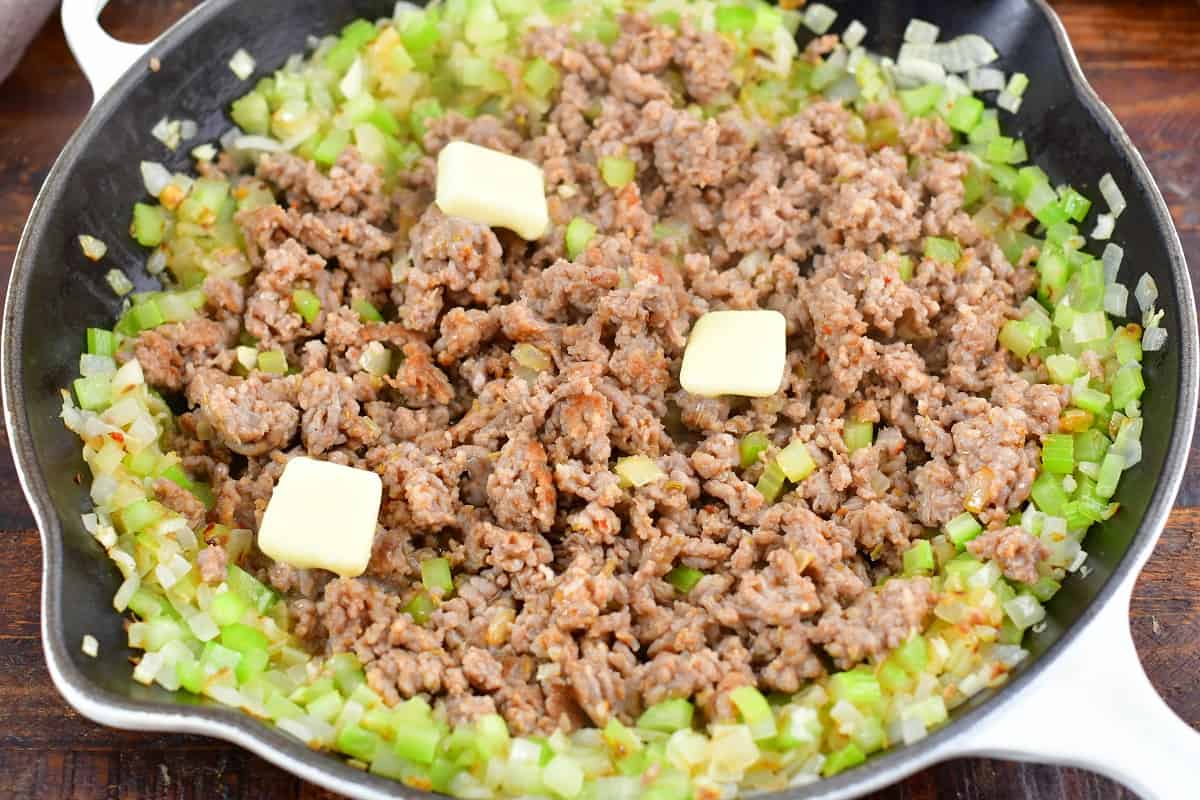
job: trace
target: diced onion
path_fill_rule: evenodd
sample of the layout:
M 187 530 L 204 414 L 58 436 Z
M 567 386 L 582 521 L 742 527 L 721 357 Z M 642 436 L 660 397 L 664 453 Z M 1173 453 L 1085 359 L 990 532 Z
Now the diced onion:
M 1110 242 L 1106 246 L 1102 254 L 1102 260 L 1104 267 L 1105 279 L 1106 283 L 1111 283 L 1115 282 L 1124 256 L 1124 250 L 1119 246 Z
M 108 249 L 106 244 L 101 240 L 88 234 L 78 235 L 78 240 L 82 251 L 89 260 L 98 261 L 102 259 L 106 254 Z
M 135 570 L 134 574 L 127 576 L 114 595 L 113 600 L 113 605 L 116 611 L 123 613 L 126 609 L 130 600 L 140 587 L 140 579 Z
M 1111 214 L 1098 214 L 1096 224 L 1090 238 L 1097 240 L 1108 240 L 1111 236 L 1115 227 L 1115 217 Z
M 172 176 L 165 166 L 158 162 L 143 161 L 139 164 L 144 185 L 148 193 L 157 198 L 171 182 Z
M 81 649 L 84 654 L 93 658 L 97 657 L 99 646 L 97 639 L 89 633 L 82 637 Z
M 856 19 L 847 26 L 842 35 L 842 41 L 848 48 L 856 48 L 862 43 L 867 33 L 867 29 L 865 25 Z
M 387 375 L 390 370 L 391 360 L 391 353 L 380 341 L 372 341 L 364 349 L 359 359 L 359 365 L 363 370 L 376 377 Z
M 204 143 L 192 149 L 191 154 L 195 159 L 202 161 L 210 161 L 217 156 L 217 149 L 212 143 Z
M 128 294 L 133 290 L 134 286 L 127 276 L 120 270 L 115 268 L 106 273 L 105 279 L 114 292 L 119 296 L 123 296 Z
M 804 25 L 815 34 L 822 35 L 828 32 L 836 20 L 838 13 L 828 6 L 820 3 L 815 3 L 806 7 L 802 20 Z
M 254 58 L 244 49 L 238 49 L 231 58 L 228 64 L 229 68 L 239 79 L 244 80 L 248 79 L 253 73 L 256 65 Z
M 152 128 L 150 132 L 153 137 L 157 139 L 170 149 L 173 150 L 177 148 L 181 140 L 180 123 L 177 121 L 171 121 L 166 117 L 162 117 Z
M 199 126 L 194 120 L 184 119 L 179 121 L 179 132 L 182 140 L 187 140 L 195 137 L 199 131 Z
M 1128 298 L 1129 293 L 1127 287 L 1119 283 L 1111 283 L 1106 288 L 1104 299 L 1104 310 L 1111 315 L 1122 317 L 1127 316 Z
M 997 96 L 996 101 L 996 105 L 1000 108 L 1013 114 L 1018 112 L 1022 102 L 1020 97 L 1012 94 L 1006 90 L 1000 92 Z
M 971 69 L 968 73 L 967 82 L 972 91 L 996 91 L 1003 90 L 1005 86 L 1005 77 L 1002 71 L 992 68 Z
M 1010 77 L 1005 90 L 1008 94 L 1018 98 L 1022 97 L 1029 84 L 1028 76 L 1024 73 L 1018 72 L 1014 72 Z
M 1126 201 L 1111 173 L 1106 173 L 1099 181 L 1098 187 L 1107 204 L 1114 219 L 1120 215 L 1126 207 Z
M 208 641 L 217 637 L 220 633 L 219 629 L 211 617 L 205 612 L 200 612 L 190 617 L 187 621 L 189 627 L 197 638 L 203 641 Z
M 232 141 L 232 149 L 244 151 L 280 152 L 286 149 L 283 144 L 273 138 L 257 135 L 240 135 Z
M 1150 327 L 1144 329 L 1142 341 L 1142 348 L 1144 351 L 1155 352 L 1163 349 L 1166 343 L 1168 336 L 1166 329 L 1159 327 Z
M 937 63 L 927 59 L 912 57 L 900 60 L 897 66 L 897 72 L 900 76 L 911 79 L 919 83 L 943 83 L 946 79 L 945 70 Z
M 80 356 L 80 373 L 82 377 L 89 377 L 103 375 L 110 375 L 115 373 L 117 368 L 114 361 L 111 357 L 85 353 Z
M 365 88 L 365 66 L 361 58 L 356 58 L 339 84 L 339 90 L 348 100 L 360 96 Z
M 924 738 L 927 734 L 926 726 L 923 720 L 915 716 L 903 718 L 899 723 L 899 731 L 901 740 L 908 746 Z
M 153 683 L 163 663 L 163 656 L 154 652 L 147 652 L 142 657 L 134 671 L 133 676 L 136 681 L 145 685 L 149 685 Z
M 1149 273 L 1144 273 L 1139 280 L 1135 287 L 1134 295 L 1140 309 L 1144 313 L 1152 310 L 1158 297 L 1158 291 L 1156 283 L 1153 278 Z
M 997 50 L 984 38 L 976 34 L 966 34 L 949 41 L 934 45 L 931 59 L 938 62 L 949 72 L 961 73 L 994 62 L 998 57 Z
M 931 44 L 937 41 L 940 31 L 939 27 L 927 21 L 918 18 L 914 18 L 909 21 L 904 32 L 903 37 L 904 41 L 921 44 Z
M 164 249 L 159 248 L 155 250 L 147 260 L 146 267 L 148 273 L 152 275 L 157 275 L 162 273 L 167 267 L 167 255 Z

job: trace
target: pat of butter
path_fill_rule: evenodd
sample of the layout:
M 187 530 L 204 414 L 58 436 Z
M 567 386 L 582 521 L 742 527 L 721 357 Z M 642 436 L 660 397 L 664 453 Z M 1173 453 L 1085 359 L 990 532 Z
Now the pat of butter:
M 267 506 L 258 535 L 258 547 L 270 558 L 301 568 L 321 568 L 343 577 L 354 577 L 364 573 L 370 558 L 382 496 L 382 482 L 378 475 L 369 471 L 305 457 L 296 457 L 288 462 Z
M 680 376 L 681 386 L 689 393 L 707 397 L 730 395 L 753 397 L 768 397 L 779 391 L 786 364 L 786 320 L 779 312 L 771 310 L 727 310 L 706 313 L 693 325 L 685 351 Z
M 549 217 L 542 170 L 533 163 L 520 158 L 462 141 L 455 141 L 446 145 L 439 154 L 437 168 L 436 203 L 446 215 L 462 217 L 484 225 L 508 228 L 527 240 L 535 240 L 544 235 L 549 224 Z

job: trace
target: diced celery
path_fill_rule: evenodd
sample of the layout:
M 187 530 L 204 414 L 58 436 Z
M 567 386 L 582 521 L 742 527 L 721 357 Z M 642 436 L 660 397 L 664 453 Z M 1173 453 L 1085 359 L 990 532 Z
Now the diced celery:
M 87 352 L 91 354 L 111 357 L 115 356 L 117 348 L 117 337 L 112 331 L 96 328 L 88 328 L 86 333 L 87 347 Z
M 843 440 L 848 452 L 852 453 L 869 446 L 873 443 L 874 435 L 874 422 L 849 419 L 844 423 Z
M 786 475 L 776 459 L 767 464 L 756 485 L 756 489 L 768 503 L 773 503 L 782 491 Z
M 733 690 L 730 694 L 730 700 L 738 711 L 744 723 L 750 728 L 752 736 L 756 740 L 767 739 L 776 736 L 777 728 L 773 712 L 765 697 L 754 686 L 744 685 Z
M 971 95 L 965 95 L 955 99 L 946 117 L 946 122 L 952 129 L 965 133 L 970 133 L 979 122 L 984 109 L 984 103 Z
M 614 759 L 618 760 L 631 754 L 641 751 L 643 745 L 637 734 L 621 723 L 616 717 L 612 715 L 603 729 L 603 736 L 611 751 Z
M 666 575 L 665 579 L 678 591 L 683 594 L 690 592 L 695 586 L 705 575 L 702 571 L 682 565 L 672 568 Z
M 866 756 L 858 746 L 852 742 L 832 753 L 826 759 L 822 767 L 822 775 L 830 777 L 854 766 L 861 764 L 866 761 Z
M 509 749 L 510 737 L 504 718 L 495 713 L 482 716 L 475 721 L 475 747 L 485 759 L 501 756 Z
M 234 591 L 226 591 L 213 596 L 209 609 L 209 613 L 215 623 L 222 627 L 230 625 L 239 621 L 249 607 L 246 601 Z
M 535 95 L 544 99 L 548 97 L 558 85 L 561 77 L 558 69 L 543 58 L 539 57 L 531 61 L 526 67 L 522 76 L 523 83 Z
M 423 591 L 416 594 L 402 610 L 409 614 L 416 623 L 423 626 L 429 619 L 436 607 L 433 600 L 428 593 Z
M 685 699 L 677 698 L 662 701 L 646 709 L 638 719 L 637 726 L 645 729 L 669 733 L 685 728 L 691 727 L 694 710 L 692 703 Z
M 306 324 L 312 324 L 317 318 L 321 310 L 321 302 L 317 295 L 308 289 L 295 289 L 292 293 L 292 305 L 295 310 L 302 317 Z
M 126 532 L 134 532 L 142 530 L 156 523 L 162 518 L 164 511 L 162 507 L 155 502 L 143 499 L 135 502 L 121 509 L 118 516 L 122 527 Z
M 892 653 L 898 664 L 911 674 L 916 675 L 924 671 L 928 661 L 928 644 L 925 638 L 919 634 L 913 634 Z
M 106 375 L 95 375 L 74 380 L 73 386 L 79 406 L 85 410 L 98 411 L 107 407 L 111 402 L 111 377 Z
M 959 244 L 954 240 L 937 237 L 926 237 L 924 247 L 924 255 L 929 258 L 939 263 L 953 265 L 958 262 L 962 254 Z
M 633 181 L 636 173 L 636 164 L 628 158 L 610 157 L 600 158 L 599 168 L 603 182 L 613 189 L 622 189 Z
M 931 544 L 928 540 L 917 540 L 912 545 L 903 555 L 903 568 L 906 575 L 930 574 L 936 568 Z
M 726 4 L 717 7 L 714 11 L 714 18 L 718 32 L 723 33 L 748 33 L 754 29 L 756 18 L 755 9 L 739 4 Z
M 140 245 L 147 247 L 156 247 L 162 243 L 166 232 L 166 215 L 162 206 L 145 204 L 140 202 L 135 204 L 130 230 L 133 237 Z
M 438 593 L 444 596 L 452 592 L 454 588 L 449 561 L 445 558 L 432 558 L 423 560 L 420 565 L 423 585 L 431 594 Z
M 975 517 L 968 512 L 964 512 L 945 524 L 944 530 L 949 539 L 961 550 L 967 542 L 973 539 L 981 533 L 983 529 Z
M 829 691 L 834 700 L 844 700 L 866 711 L 872 711 L 880 708 L 883 703 L 882 689 L 872 669 L 864 666 L 831 675 L 829 679 Z
M 1106 415 L 1109 409 L 1110 395 L 1088 387 L 1073 388 L 1071 401 L 1074 406 L 1097 415 Z
M 258 369 L 263 372 L 278 375 L 286 375 L 288 367 L 286 357 L 282 350 L 277 349 L 258 353 Z
M 1095 493 L 1097 497 L 1107 500 L 1114 495 L 1123 470 L 1125 466 L 1125 459 L 1119 454 L 1110 450 L 1105 456 L 1101 464 L 1099 475 L 1096 481 Z
M 351 302 L 351 307 L 363 322 L 383 322 L 384 319 L 381 313 L 373 304 L 366 300 L 358 297 Z
M 236 592 L 254 608 L 259 613 L 265 613 L 277 600 L 276 594 L 269 588 L 235 564 L 230 564 L 227 568 L 226 581 L 230 588 Z
M 794 483 L 804 480 L 816 470 L 816 464 L 805 442 L 795 440 L 788 445 L 777 455 L 777 462 L 787 479 Z
M 941 99 L 943 92 L 943 87 L 939 84 L 928 84 L 921 87 L 908 90 L 902 90 L 898 92 L 898 96 L 905 113 L 912 117 L 923 116 L 937 106 Z
M 569 223 L 565 232 L 565 247 L 568 259 L 574 260 L 586 249 L 588 244 L 594 236 L 597 230 L 596 226 L 582 217 L 575 217 Z
M 1114 408 L 1125 409 L 1130 402 L 1137 400 L 1141 397 L 1145 389 L 1145 385 L 1140 365 L 1136 363 L 1129 363 L 1119 369 L 1113 379 L 1111 387 L 1111 397 Z
M 420 764 L 429 764 L 433 763 L 442 734 L 432 723 L 425 724 L 407 724 L 397 726 L 394 733 L 393 748 L 398 755 L 413 762 Z
M 1042 451 L 1042 466 L 1048 472 L 1053 474 L 1068 475 L 1075 471 L 1074 438 L 1069 434 L 1049 434 L 1044 437 Z
M 1063 508 L 1069 499 L 1058 478 L 1048 473 L 1042 473 L 1035 479 L 1030 491 L 1030 495 L 1039 510 L 1052 516 L 1059 516 Z
M 739 446 L 740 463 L 743 468 L 747 468 L 758 462 L 760 456 L 768 447 L 770 442 L 766 434 L 760 431 L 756 431 L 748 434 L 741 439 Z
M 572 800 L 580 794 L 583 789 L 584 779 L 584 771 L 575 760 L 566 754 L 555 755 L 545 766 L 542 775 L 542 781 L 545 786 L 558 797 L 564 800 Z
M 424 98 L 413 103 L 410 113 L 409 122 L 412 133 L 418 143 L 423 142 L 429 121 L 442 116 L 444 112 L 440 103 L 436 98 Z
M 1050 329 L 1027 320 L 1009 320 L 1003 326 L 998 337 L 1000 344 L 1020 358 L 1026 358 L 1033 350 L 1045 345 Z
M 377 748 L 382 744 L 378 735 L 355 724 L 350 724 L 342 727 L 337 736 L 336 747 L 340 752 L 363 761 L 368 762 L 374 759 Z
M 351 132 L 345 129 L 335 128 L 328 133 L 317 146 L 313 155 L 313 160 L 319 164 L 328 167 L 334 164 L 342 152 L 350 144 Z
M 1075 451 L 1076 459 L 1080 462 L 1100 462 L 1106 453 L 1110 443 L 1101 431 L 1094 429 L 1075 433 Z
M 1068 217 L 1076 222 L 1081 222 L 1085 219 L 1091 208 L 1092 202 L 1073 188 L 1068 186 L 1061 194 L 1060 199 L 1061 204 Z
M 270 130 L 270 110 L 267 99 L 255 90 L 232 102 L 230 115 L 239 128 L 248 134 L 263 135 L 268 135 Z

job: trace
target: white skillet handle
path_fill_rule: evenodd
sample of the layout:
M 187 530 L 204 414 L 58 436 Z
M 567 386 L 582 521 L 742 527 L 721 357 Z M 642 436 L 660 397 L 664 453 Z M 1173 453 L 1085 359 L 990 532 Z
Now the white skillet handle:
M 99 15 L 109 0 L 63 0 L 61 14 L 62 24 L 69 47 L 93 89 L 93 106 L 97 103 L 127 70 L 150 48 L 152 44 L 135 44 L 123 42 L 109 36 L 99 24 Z
M 1200 734 L 1176 716 L 1152 687 L 1141 665 L 1128 626 L 1128 608 L 1136 571 L 1068 648 L 1018 698 L 999 708 L 949 747 L 955 756 L 969 755 L 1077 766 L 1106 775 L 1134 790 L 1146 800 L 1176 800 L 1200 795 Z

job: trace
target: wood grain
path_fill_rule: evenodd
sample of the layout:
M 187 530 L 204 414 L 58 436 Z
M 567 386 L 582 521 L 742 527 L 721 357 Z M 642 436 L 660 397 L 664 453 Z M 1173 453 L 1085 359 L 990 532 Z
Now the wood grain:
M 194 799 L 325 798 L 330 796 L 239 749 L 200 737 L 122 732 L 96 726 L 68 708 L 52 686 L 43 661 L 38 629 L 39 543 L 5 446 L 0 460 L 0 602 L 0 776 L 0 798 L 151 798 Z M 1200 265 L 1200 22 L 1200 7 L 1192 0 L 1161 2 L 1065 0 L 1054 4 L 1070 32 L 1088 77 L 1139 146 L 1170 204 L 1195 275 Z M 20 231 L 35 195 L 55 157 L 90 105 L 90 91 L 66 49 L 58 21 L 49 21 L 17 71 L 0 89 L 0 271 L 6 281 Z M 1163 538 L 1136 586 L 1131 615 L 1134 636 L 1147 671 L 1167 702 L 1192 726 L 1200 722 L 1200 546 L 1200 478 L 1200 450 L 1193 448 L 1194 465 Z M 980 760 L 962 760 L 936 766 L 876 795 L 877 800 L 992 800 L 1133 797 L 1109 780 L 1078 770 Z M 127 40 L 146 41 L 193 5 L 189 0 L 113 0 L 102 19 L 110 31 Z

